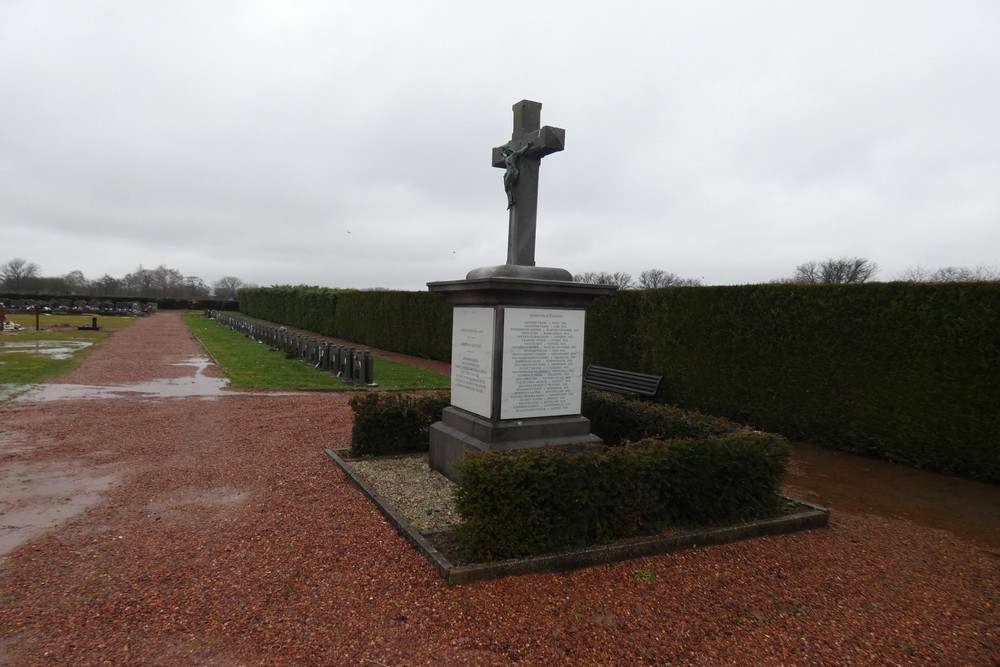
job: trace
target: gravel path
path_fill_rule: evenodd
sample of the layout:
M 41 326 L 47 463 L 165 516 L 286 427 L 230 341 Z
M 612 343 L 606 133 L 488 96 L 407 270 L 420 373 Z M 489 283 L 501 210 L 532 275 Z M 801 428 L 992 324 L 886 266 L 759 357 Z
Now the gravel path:
M 0 484 L 31 484 L 35 470 L 104 482 L 101 491 L 54 527 L 23 542 L 0 559 L 0 664 L 25 665 L 683 665 L 997 665 L 1000 658 L 1000 557 L 949 533 L 900 520 L 833 511 L 834 528 L 601 566 L 563 575 L 536 575 L 449 589 L 322 452 L 348 444 L 351 416 L 346 395 L 310 393 L 294 396 L 235 395 L 218 398 L 121 398 L 0 404 Z M 173 366 L 202 352 L 174 312 L 137 321 L 100 346 L 85 365 L 59 382 L 127 383 L 193 372 L 190 366 Z M 73 491 L 54 484 L 48 504 L 72 503 Z M 13 535 L 26 527 L 3 525 Z

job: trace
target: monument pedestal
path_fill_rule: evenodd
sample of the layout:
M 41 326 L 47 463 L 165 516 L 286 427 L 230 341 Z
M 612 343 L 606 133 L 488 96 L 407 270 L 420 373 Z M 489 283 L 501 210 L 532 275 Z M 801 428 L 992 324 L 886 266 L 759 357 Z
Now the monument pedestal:
M 454 462 L 470 451 L 503 451 L 549 445 L 568 447 L 600 443 L 602 439 L 590 433 L 590 421 L 581 415 L 585 313 L 595 298 L 614 292 L 614 287 L 577 283 L 567 280 L 552 280 L 491 274 L 491 270 L 474 270 L 466 280 L 429 283 L 428 289 L 441 293 L 454 306 L 452 349 L 452 404 L 430 431 L 430 466 L 454 480 Z

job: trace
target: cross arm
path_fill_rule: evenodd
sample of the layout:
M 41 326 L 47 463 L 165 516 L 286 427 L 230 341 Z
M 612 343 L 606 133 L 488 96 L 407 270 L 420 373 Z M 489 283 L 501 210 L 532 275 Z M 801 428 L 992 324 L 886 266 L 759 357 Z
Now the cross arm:
M 505 164 L 501 149 L 506 147 L 516 151 L 530 143 L 530 147 L 523 155 L 527 157 L 540 158 L 555 152 L 564 150 L 565 140 L 565 129 L 548 126 L 544 126 L 539 129 L 512 140 L 504 146 L 492 148 L 492 166 L 504 168 Z

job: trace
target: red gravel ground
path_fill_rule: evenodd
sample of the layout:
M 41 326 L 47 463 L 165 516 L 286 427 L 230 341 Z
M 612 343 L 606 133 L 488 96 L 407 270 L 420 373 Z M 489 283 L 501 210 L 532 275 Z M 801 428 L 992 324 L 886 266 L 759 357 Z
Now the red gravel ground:
M 346 395 L 309 393 L 298 396 L 236 395 L 219 398 L 119 398 L 0 405 L 0 472 L 5 484 L 30 483 L 30 469 L 117 480 L 76 516 L 9 552 L 0 562 L 0 664 L 33 665 L 813 665 L 997 665 L 1000 658 L 1000 559 L 994 550 L 906 521 L 834 511 L 832 528 L 608 565 L 561 575 L 535 575 L 449 589 L 322 452 L 348 443 L 351 418 Z M 120 331 L 61 383 L 124 383 L 193 373 L 191 366 L 170 366 L 202 351 L 176 314 L 163 312 Z

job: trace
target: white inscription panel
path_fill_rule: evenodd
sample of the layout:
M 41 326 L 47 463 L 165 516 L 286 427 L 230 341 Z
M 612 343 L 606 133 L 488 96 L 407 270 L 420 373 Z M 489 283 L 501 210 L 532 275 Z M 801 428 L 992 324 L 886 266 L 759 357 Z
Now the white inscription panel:
M 501 419 L 511 419 L 579 414 L 581 408 L 585 310 L 506 308 L 504 318 L 504 344 L 502 364 Z
M 452 357 L 451 378 L 451 403 L 456 407 L 469 411 L 487 418 L 491 417 L 493 375 L 494 327 L 495 313 L 493 308 L 465 307 L 456 307 L 453 311 Z

